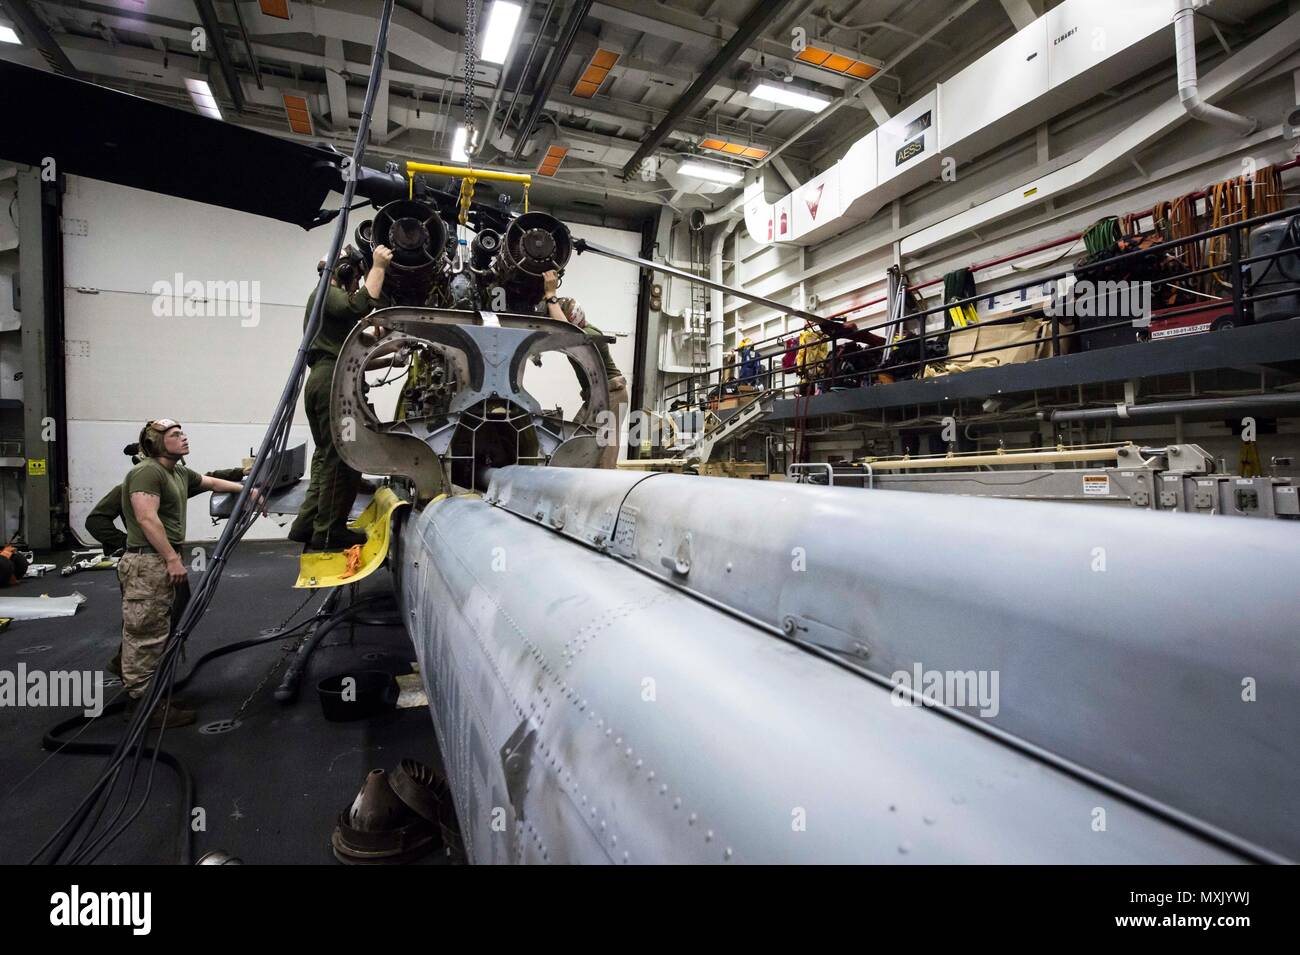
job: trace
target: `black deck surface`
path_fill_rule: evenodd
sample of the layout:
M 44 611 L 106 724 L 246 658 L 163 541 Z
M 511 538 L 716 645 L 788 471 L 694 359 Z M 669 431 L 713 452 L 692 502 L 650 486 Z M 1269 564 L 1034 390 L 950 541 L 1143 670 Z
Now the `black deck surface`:
M 292 636 L 218 658 L 204 666 L 182 695 L 199 710 L 197 724 L 165 732 L 163 747 L 182 759 L 195 779 L 197 805 L 206 809 L 206 830 L 194 834 L 194 857 L 222 848 L 250 864 L 285 863 L 337 864 L 328 844 L 338 813 L 350 804 L 370 769 L 394 770 L 404 757 L 438 766 L 437 746 L 428 708 L 405 709 L 366 721 L 334 724 L 323 719 L 315 684 L 326 676 L 351 670 L 376 668 L 406 674 L 415 656 L 404 628 L 357 626 L 354 633 L 346 625 L 329 633 L 313 657 L 297 703 L 279 704 L 272 698 L 284 665 L 256 692 L 233 732 L 201 735 L 199 726 L 233 716 L 283 656 Z M 0 717 L 0 863 L 24 863 L 78 803 L 104 764 L 104 756 L 52 755 L 40 748 L 41 737 L 52 725 L 79 712 L 74 709 L 2 707 Z M 78 590 L 89 599 L 72 618 L 13 622 L 0 636 L 0 669 L 16 674 L 18 662 L 45 670 L 103 669 L 120 641 L 120 591 L 113 571 L 86 571 L 67 578 L 53 574 L 7 589 L 6 596 L 62 596 Z M 299 548 L 286 542 L 244 542 L 233 556 L 207 615 L 190 640 L 182 674 L 203 654 L 218 646 L 260 636 L 262 630 L 279 625 L 302 604 L 308 592 L 292 589 Z M 177 857 L 180 808 L 177 775 L 159 765 L 147 810 L 99 860 L 106 863 L 174 863 Z M 105 715 L 88 729 L 81 739 L 114 742 L 126 726 L 121 715 Z M 392 583 L 385 569 L 355 587 L 361 595 L 389 591 Z M 320 590 L 293 620 L 294 624 L 310 616 L 325 598 Z M 106 700 L 121 692 L 120 685 L 105 688 Z M 37 556 L 37 561 L 64 563 L 62 557 Z

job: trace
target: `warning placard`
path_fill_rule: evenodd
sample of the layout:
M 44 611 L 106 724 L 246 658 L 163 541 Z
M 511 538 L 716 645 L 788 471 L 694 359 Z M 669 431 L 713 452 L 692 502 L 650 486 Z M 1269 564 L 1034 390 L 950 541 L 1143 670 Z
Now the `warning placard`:
M 1105 474 L 1087 474 L 1082 476 L 1083 488 L 1084 495 L 1091 496 L 1106 496 L 1110 494 L 1110 485 L 1109 476 Z
M 27 473 L 31 476 L 44 476 L 47 472 L 47 459 L 28 459 L 27 464 Z

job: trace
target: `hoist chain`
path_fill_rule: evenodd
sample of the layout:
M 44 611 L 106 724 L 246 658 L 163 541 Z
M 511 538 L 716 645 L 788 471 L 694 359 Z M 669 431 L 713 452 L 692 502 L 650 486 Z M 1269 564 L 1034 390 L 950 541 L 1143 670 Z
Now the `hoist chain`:
M 466 23 L 464 35 L 465 43 L 464 51 L 465 71 L 464 120 L 467 133 L 467 152 L 470 147 L 474 129 L 475 91 L 475 82 L 477 70 L 476 34 L 477 30 L 478 9 L 477 0 L 466 0 Z

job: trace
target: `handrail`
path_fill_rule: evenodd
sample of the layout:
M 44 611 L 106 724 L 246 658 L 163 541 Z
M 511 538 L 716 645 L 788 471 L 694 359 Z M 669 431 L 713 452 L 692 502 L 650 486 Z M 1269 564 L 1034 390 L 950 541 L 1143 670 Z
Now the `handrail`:
M 961 330 L 943 327 L 929 332 L 924 329 L 929 317 L 957 307 L 1036 286 L 1043 286 L 1077 274 L 1082 270 L 1070 269 L 903 315 L 902 322 L 920 322 L 921 333 L 903 340 L 908 346 L 921 348 L 919 359 L 814 379 L 809 383 L 824 384 L 847 379 L 868 379 L 883 373 L 903 371 L 910 368 L 1023 346 L 1024 341 L 936 357 L 926 357 L 923 343 Z M 1232 273 L 1239 275 L 1241 268 L 1295 253 L 1285 248 L 1269 254 L 1241 257 L 1242 234 L 1258 225 L 1299 215 L 1300 207 L 1293 207 L 1111 257 L 1103 263 L 1110 266 L 1166 252 L 1222 235 L 1229 235 L 1234 254 L 1222 264 L 1150 281 L 1152 289 L 1205 274 Z M 1254 290 L 1240 283 L 1232 298 L 1207 298 L 1205 302 L 1175 306 L 1160 317 L 1173 318 L 1231 306 L 1240 319 L 1248 304 L 1294 294 L 1289 290 L 1252 294 Z M 721 375 L 741 364 L 737 361 L 678 379 L 663 394 L 669 403 L 697 390 L 706 393 L 715 386 L 722 387 Z M 1059 314 L 1052 316 L 1053 355 L 1060 355 L 1060 343 L 1072 338 L 1133 324 L 1132 319 L 1061 332 Z M 776 393 L 786 393 L 798 385 L 775 386 L 776 375 L 788 376 L 790 372 L 775 367 L 775 362 L 783 353 L 775 352 L 761 357 L 767 368 L 758 375 Z M 1035 312 L 1028 307 L 1022 312 L 980 322 L 985 326 L 1018 323 Z M 878 324 L 850 330 L 856 333 L 881 331 L 899 323 L 895 316 Z M 848 339 L 840 335 L 820 335 L 798 349 Z M 856 354 L 868 355 L 898 346 L 898 342 L 867 346 Z M 789 338 L 789 332 L 763 341 Z
M 1238 230 L 1300 213 L 1300 205 L 1208 230 L 1107 259 L 1107 264 L 1121 263 L 1127 260 L 1206 240 Z M 945 303 L 903 316 L 909 320 L 925 317 L 967 304 L 974 304 L 991 296 L 1053 281 L 1075 274 L 1075 268 L 1033 279 L 992 292 L 984 292 L 968 298 Z M 971 272 L 987 268 L 1079 240 L 1080 235 L 1038 246 L 971 267 Z M 824 320 L 835 321 L 847 314 L 888 300 L 881 298 L 826 316 Z M 794 333 L 788 331 L 750 342 L 754 347 L 789 338 Z M 740 363 L 732 363 L 688 376 L 675 383 L 707 376 L 730 367 L 735 367 Z M 895 324 L 891 319 L 879 324 L 845 329 L 858 333 L 874 331 Z M 913 292 L 930 287 L 944 280 L 940 277 L 910 287 Z M 1204 270 L 1200 273 L 1224 271 L 1231 267 L 1230 262 Z M 1289 169 L 1300 165 L 1300 159 L 1278 165 L 1278 169 Z M 848 336 L 834 336 L 826 335 L 809 344 L 816 344 Z
M 827 474 L 828 482 L 828 486 L 834 486 L 834 475 L 833 464 L 822 462 L 807 462 L 803 463 L 795 463 L 788 466 L 787 473 L 787 478 L 794 478 L 797 472 L 804 469 L 825 469 Z M 797 481 L 797 483 L 807 483 L 803 481 Z

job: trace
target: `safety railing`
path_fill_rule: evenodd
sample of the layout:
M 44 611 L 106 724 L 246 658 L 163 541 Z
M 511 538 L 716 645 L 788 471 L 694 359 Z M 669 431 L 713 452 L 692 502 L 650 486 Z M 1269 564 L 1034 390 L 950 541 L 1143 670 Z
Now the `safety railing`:
M 787 468 L 787 478 L 796 483 L 822 483 L 813 481 L 814 473 L 825 472 L 825 486 L 835 486 L 836 473 L 834 464 L 822 462 L 801 462 L 790 464 Z M 864 461 L 853 466 L 853 478 L 861 478 L 865 472 L 866 489 L 874 489 L 874 472 L 872 462 Z
M 1280 258 L 1300 256 L 1300 207 L 1293 207 L 1114 256 L 918 310 L 888 315 L 878 323 L 861 327 L 848 326 L 801 343 L 794 352 L 828 345 L 828 356 L 808 364 L 802 373 L 778 366 L 787 352 L 759 353 L 759 372 L 742 377 L 740 359 L 677 380 L 664 391 L 665 408 L 704 405 L 740 392 L 741 385 L 781 395 L 809 395 L 883 384 L 924 375 L 924 368 L 1035 345 L 1042 358 L 1060 356 L 1077 341 L 1126 328 L 1133 330 L 1133 343 L 1179 329 L 1177 322 L 1204 315 L 1219 327 L 1250 324 L 1260 303 L 1300 294 L 1300 277 L 1277 267 Z M 932 319 L 985 300 L 1003 298 L 1034 288 L 1049 289 L 1041 303 L 963 327 L 931 327 Z M 1021 324 L 1032 319 L 1042 319 L 1041 336 L 950 353 L 946 349 L 951 336 L 966 331 Z M 1120 293 L 1132 295 L 1135 286 L 1147 299 L 1170 285 L 1197 301 L 1146 310 L 1140 315 L 1122 314 L 1114 321 L 1100 321 Z M 1264 224 L 1289 219 L 1294 223 L 1290 241 L 1262 254 L 1248 254 L 1250 233 Z M 1126 264 L 1138 269 L 1132 280 L 1102 279 L 1090 297 L 1075 297 L 1073 290 L 1103 268 L 1109 275 Z M 1175 270 L 1185 261 L 1200 259 L 1221 240 L 1223 259 L 1199 268 Z M 1168 271 L 1142 278 L 1140 266 L 1160 261 Z M 757 347 L 793 337 L 792 332 L 750 343 Z M 852 341 L 866 344 L 848 354 L 840 352 L 838 345 Z M 1077 283 L 1063 295 L 1059 284 L 1073 278 Z M 1271 276 L 1268 287 L 1283 286 L 1272 291 L 1256 291 Z M 900 328 L 904 330 L 902 337 L 884 338 Z M 1200 290 L 1197 285 L 1219 290 L 1222 294 Z

